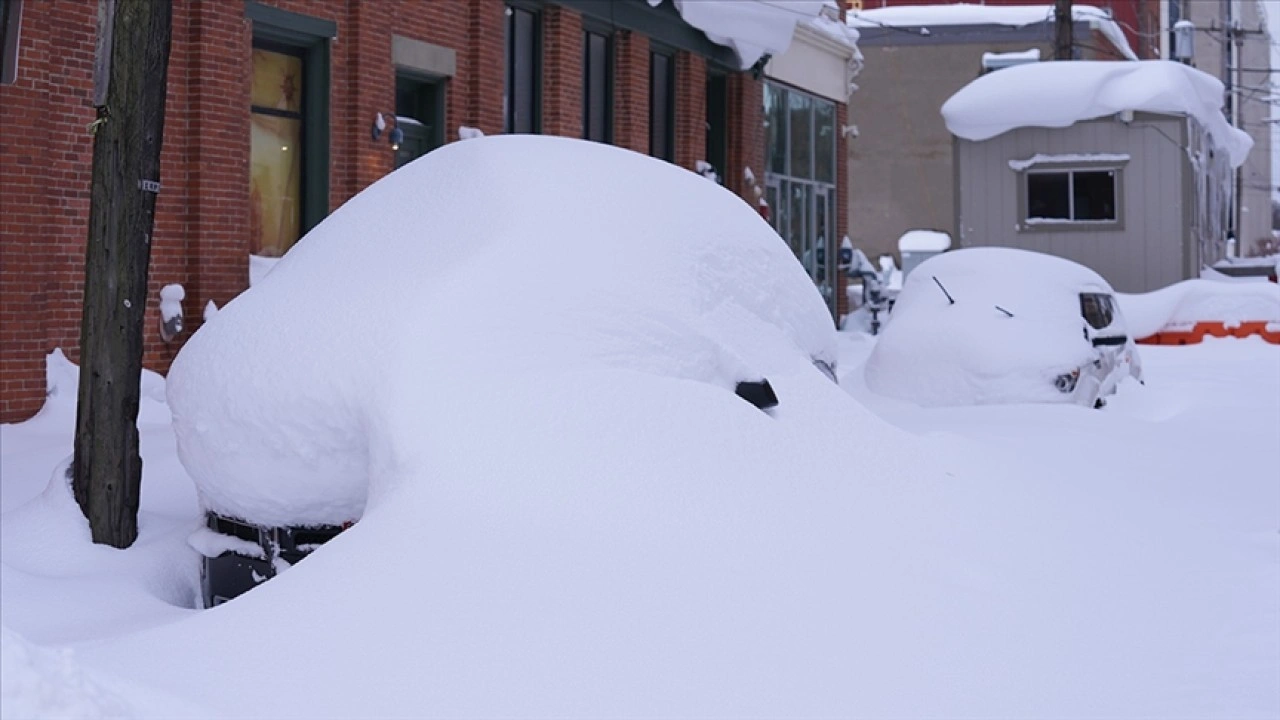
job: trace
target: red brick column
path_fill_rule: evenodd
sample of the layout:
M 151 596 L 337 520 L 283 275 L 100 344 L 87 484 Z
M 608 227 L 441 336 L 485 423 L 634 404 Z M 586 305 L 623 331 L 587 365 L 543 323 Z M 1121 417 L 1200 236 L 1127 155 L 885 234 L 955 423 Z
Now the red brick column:
M 614 144 L 644 154 L 649 154 L 650 76 L 649 37 L 628 31 L 618 31 L 616 35 L 615 112 Z
M 219 0 L 195 0 L 191 5 L 189 107 L 184 110 L 190 117 L 192 178 L 187 240 L 189 277 L 185 307 L 192 308 L 187 328 L 198 329 L 206 302 L 212 300 L 220 307 L 248 287 L 249 223 L 249 174 L 250 124 L 249 119 L 252 31 L 240 5 Z
M 504 131 L 503 101 L 505 90 L 505 3 L 489 0 L 471 0 L 470 20 L 467 38 L 468 52 L 458 54 L 467 56 L 464 79 L 461 67 L 459 82 L 465 81 L 468 87 L 467 112 L 463 121 L 445 128 L 445 142 L 458 140 L 457 131 L 460 124 L 477 127 L 486 134 L 498 134 Z M 449 3 L 436 3 L 441 11 L 447 12 Z
M 704 58 L 681 50 L 676 55 L 676 87 L 675 112 L 676 128 L 675 151 L 676 165 L 694 170 L 698 160 L 706 160 L 706 65 Z
M 753 172 L 762 191 L 765 177 L 765 139 L 763 111 L 763 83 L 746 73 L 738 73 L 729 76 L 727 89 L 729 121 L 728 154 L 728 169 L 724 184 L 756 208 L 757 200 L 744 179 L 744 170 L 748 168 Z
M 583 135 L 583 88 L 583 30 L 581 17 L 578 13 L 556 6 L 548 6 L 544 16 L 544 33 L 542 126 L 544 134 L 557 135 L 579 138 Z
M 369 134 L 377 113 L 395 116 L 395 70 L 391 61 L 392 25 L 390 12 L 395 6 L 379 2 L 356 2 L 348 5 L 346 26 L 340 25 L 339 34 L 342 41 L 331 45 L 332 54 L 342 54 L 343 73 L 331 72 L 330 109 L 331 144 L 330 203 L 333 210 L 393 169 L 395 155 L 385 134 L 375 141 Z M 393 126 L 389 117 L 387 123 L 388 132 Z

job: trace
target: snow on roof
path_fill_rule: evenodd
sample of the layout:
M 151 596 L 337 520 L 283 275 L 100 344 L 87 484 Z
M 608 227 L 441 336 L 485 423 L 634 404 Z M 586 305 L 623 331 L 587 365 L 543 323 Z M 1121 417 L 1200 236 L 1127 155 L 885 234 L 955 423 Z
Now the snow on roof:
M 1225 89 L 1219 80 L 1189 66 L 1166 60 L 1139 61 L 1059 61 L 1021 64 L 979 77 L 954 94 L 940 109 L 950 132 L 959 137 L 976 141 L 988 139 L 1020 127 L 1066 128 L 1074 123 L 1127 111 L 1184 114 L 1195 118 L 1219 146 L 1229 151 L 1231 165 L 1240 166 L 1254 143 L 1248 134 L 1229 125 L 1221 110 Z
M 914 229 L 906 232 L 898 239 L 898 246 L 900 251 L 915 252 L 943 252 L 951 247 L 951 238 L 948 233 L 936 230 Z
M 827 4 L 826 0 L 672 0 L 684 21 L 703 32 L 712 42 L 733 48 L 743 69 L 751 67 L 766 54 L 777 55 L 784 54 L 789 47 L 797 24 L 817 19 Z M 651 6 L 658 6 L 662 0 L 648 0 Z
M 891 28 L 941 26 L 983 25 L 997 25 L 1011 27 L 1022 27 L 1038 23 L 1053 22 L 1055 8 L 1051 5 L 1000 6 L 960 3 L 948 4 L 882 7 L 848 14 L 847 23 L 854 28 L 886 27 Z M 1072 8 L 1074 22 L 1088 22 L 1111 42 L 1122 56 L 1130 60 L 1138 60 L 1119 26 L 1106 11 L 1094 6 L 1075 4 Z

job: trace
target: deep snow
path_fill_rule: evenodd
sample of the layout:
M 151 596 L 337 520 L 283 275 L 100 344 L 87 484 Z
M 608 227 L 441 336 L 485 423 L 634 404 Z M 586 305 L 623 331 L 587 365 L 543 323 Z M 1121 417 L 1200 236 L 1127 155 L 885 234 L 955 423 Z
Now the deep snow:
M 143 718 L 827 716 L 846 717 L 1273 717 L 1280 713 L 1280 483 L 1274 473 L 1280 429 L 1280 349 L 1253 339 L 1144 350 L 1149 385 L 1120 395 L 1103 411 L 1040 405 L 924 410 L 871 393 L 861 381 L 873 338 L 832 332 L 820 297 L 788 249 L 747 204 L 697 175 L 617 149 L 559 139 L 505 137 L 451 144 L 393 174 L 347 205 L 195 335 L 168 381 L 147 373 L 139 425 L 145 464 L 139 541 L 124 552 L 92 544 L 65 481 L 74 423 L 75 371 L 58 353 L 50 359 L 50 401 L 37 419 L 0 429 L 0 715 L 54 714 L 58 705 Z M 371 491 L 359 523 L 277 578 L 218 608 L 195 611 L 199 555 L 187 541 L 201 521 L 196 492 L 260 482 L 270 514 L 306 497 L 303 479 L 257 475 L 261 461 L 277 470 L 358 468 L 359 478 L 330 474 L 310 489 L 349 509 L 364 482 Z M 769 377 L 782 403 L 766 414 L 733 396 L 732 383 L 748 372 Z M 838 360 L 841 388 L 812 366 L 811 355 Z M 560 213 L 545 198 L 573 189 L 574 205 Z M 444 194 L 455 202 L 421 217 L 427 197 Z M 340 456 L 345 442 L 359 448 L 365 463 Z
M 857 583 L 843 604 L 855 627 L 854 664 L 842 681 L 854 696 L 840 716 L 855 718 L 1275 718 L 1280 705 L 1280 484 L 1275 473 L 1280 421 L 1280 349 L 1255 340 L 1210 340 L 1196 346 L 1144 348 L 1149 384 L 1118 396 L 1104 411 L 1040 405 L 925 410 L 873 394 L 859 380 L 874 337 L 841 334 L 841 377 L 853 403 L 863 404 L 919 441 L 882 452 L 843 422 L 846 440 L 802 472 L 830 473 L 858 495 L 847 511 L 843 573 Z M 0 546 L 0 716 L 52 717 L 57 709 L 75 707 L 76 717 L 119 716 L 169 718 L 429 715 L 418 687 L 437 674 L 491 695 L 518 687 L 494 664 L 473 665 L 474 653 L 461 653 L 450 666 L 427 662 L 430 648 L 402 651 L 397 636 L 418 631 L 432 607 L 421 595 L 439 591 L 441 579 L 422 577 L 415 598 L 396 597 L 407 578 L 361 575 L 362 557 L 335 543 L 258 591 L 265 599 L 252 614 L 231 612 L 232 606 L 254 604 L 251 595 L 206 613 L 176 608 L 154 590 L 185 573 L 192 592 L 195 556 L 184 540 L 198 523 L 192 486 L 177 463 L 171 431 L 156 412 L 143 415 L 144 513 L 140 545 L 123 552 L 91 547 L 81 519 L 28 504 L 71 445 L 72 422 L 49 422 L 55 415 L 73 419 L 74 395 L 61 386 L 40 420 L 0 427 L 0 506 L 4 536 Z M 347 614 L 340 593 L 301 579 L 328 572 L 385 590 L 387 601 L 367 614 Z M 931 479 L 905 480 L 897 469 L 920 450 L 936 458 L 941 470 Z M 426 572 L 393 536 L 389 545 L 363 548 L 395 554 L 402 575 L 421 576 Z M 491 622 L 472 641 L 499 646 L 529 629 Z M 639 716 L 643 691 L 613 693 L 612 716 Z M 596 640 L 618 674 L 635 667 L 609 635 Z M 282 623 L 324 640 L 276 647 Z M 339 662 L 355 678 L 330 689 L 329 662 Z M 667 466 L 698 451 L 673 444 Z M 479 616 L 493 611 L 491 600 L 473 608 Z M 555 558 L 543 556 L 538 568 L 555 569 Z M 472 557 L 471 546 L 456 545 L 453 553 Z M 254 678 L 241 662 L 266 673 Z M 690 643 L 706 639 L 691 628 Z

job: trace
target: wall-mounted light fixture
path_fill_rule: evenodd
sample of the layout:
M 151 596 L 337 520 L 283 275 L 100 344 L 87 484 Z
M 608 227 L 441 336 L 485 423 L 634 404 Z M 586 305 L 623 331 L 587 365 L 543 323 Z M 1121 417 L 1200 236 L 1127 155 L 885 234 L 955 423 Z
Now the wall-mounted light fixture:
M 393 126 L 388 136 L 389 143 L 391 144 L 393 151 L 398 150 L 404 139 L 404 133 L 399 127 L 399 123 L 394 115 L 390 115 L 391 122 Z M 379 112 L 375 116 L 374 122 L 371 131 L 372 140 L 378 141 L 388 126 L 383 114 Z

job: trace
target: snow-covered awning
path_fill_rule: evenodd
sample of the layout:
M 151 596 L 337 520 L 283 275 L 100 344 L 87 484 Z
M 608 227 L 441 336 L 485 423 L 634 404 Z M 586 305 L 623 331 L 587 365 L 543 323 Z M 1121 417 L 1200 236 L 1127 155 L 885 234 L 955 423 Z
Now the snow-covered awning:
M 927 30 L 931 26 L 973 26 L 990 25 L 1010 27 L 1023 27 L 1040 23 L 1054 22 L 1055 7 L 1051 4 L 1014 6 L 959 3 L 945 4 L 883 7 L 848 14 L 847 22 L 853 28 L 921 28 Z M 1073 22 L 1086 22 L 1101 33 L 1113 45 L 1120 56 L 1130 60 L 1138 60 L 1120 27 L 1107 11 L 1091 5 L 1074 4 L 1072 8 Z
M 671 0 L 685 22 L 701 31 L 713 42 L 732 48 L 737 55 L 741 69 L 750 68 L 765 55 L 781 55 L 789 48 L 797 24 L 811 21 L 819 17 L 829 0 Z M 649 4 L 655 7 L 661 4 L 662 0 L 648 0 Z
M 980 142 L 1020 127 L 1067 127 L 1077 122 L 1132 111 L 1187 115 L 1195 118 L 1213 139 L 1214 144 L 1228 151 L 1231 165 L 1238 168 L 1245 160 L 1254 142 L 1248 134 L 1230 125 L 1223 114 L 1224 87 L 1218 79 L 1184 64 L 1163 60 L 1135 61 L 1053 61 L 1018 65 L 977 78 L 952 96 L 940 109 L 949 131 L 959 137 Z

